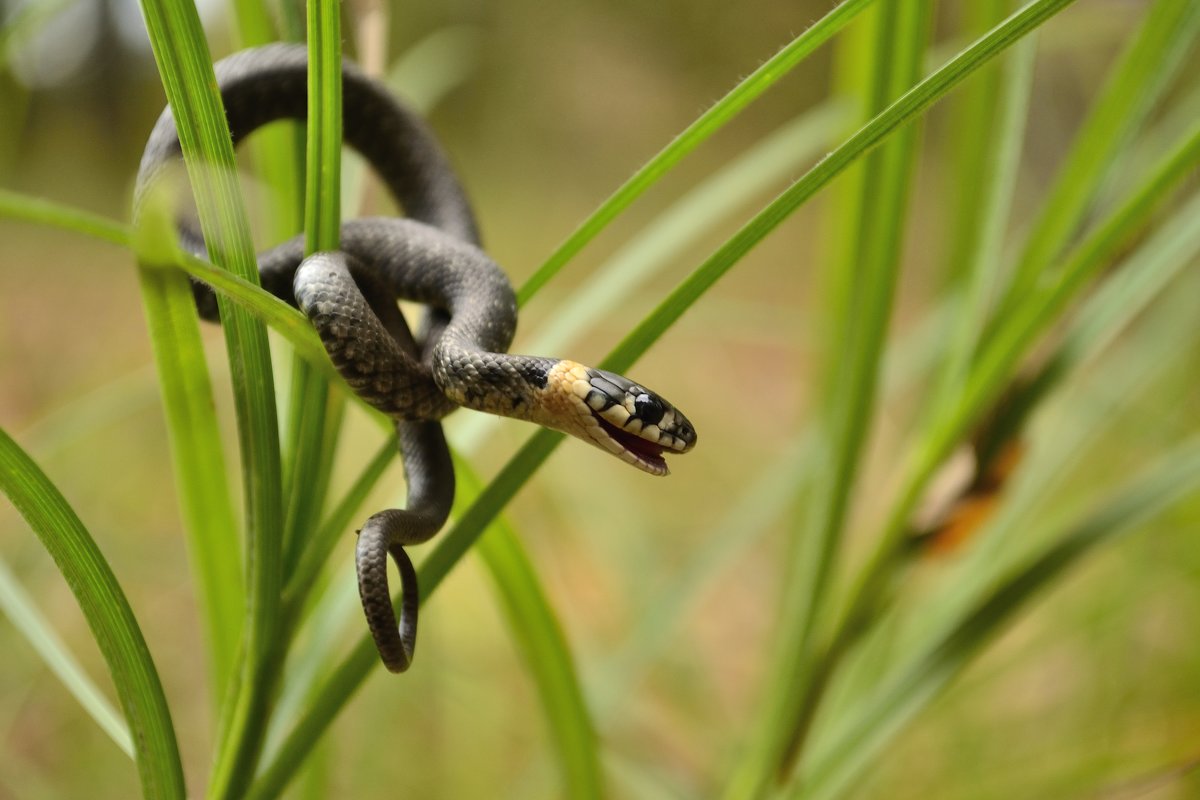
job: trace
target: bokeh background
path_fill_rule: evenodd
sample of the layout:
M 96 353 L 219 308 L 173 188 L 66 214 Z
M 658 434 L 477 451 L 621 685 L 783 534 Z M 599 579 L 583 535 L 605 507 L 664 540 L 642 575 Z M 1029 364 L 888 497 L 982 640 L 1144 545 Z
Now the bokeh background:
M 823 257 L 820 195 L 778 229 L 673 328 L 632 372 L 683 408 L 701 433 L 695 452 L 673 461 L 673 477 L 654 480 L 575 442 L 561 448 L 506 512 L 532 556 L 573 648 L 605 747 L 615 796 L 636 796 L 646 784 L 675 797 L 709 797 L 719 788 L 757 707 L 778 604 L 779 563 L 797 514 L 788 502 L 756 523 L 728 517 L 748 486 L 785 455 L 806 419 L 820 317 L 812 285 Z M 389 61 L 438 36 L 454 38 L 465 78 L 439 101 L 430 116 L 475 200 L 488 250 L 519 284 L 604 197 L 726 90 L 827 9 L 827 1 L 733 3 L 699 0 L 482 3 L 398 3 L 390 10 Z M 1197 797 L 1200 781 L 1189 771 L 1200 754 L 1200 553 L 1195 501 L 1091 561 L 1043 600 L 888 752 L 859 791 L 863 797 Z M 41 463 L 97 538 L 133 604 L 164 680 L 193 791 L 201 792 L 213 734 L 199 627 L 132 256 L 123 250 L 50 229 L 0 220 L 0 423 Z M 558 780 L 534 689 L 508 635 L 485 572 L 469 557 L 423 613 L 421 652 L 412 671 L 399 679 L 379 670 L 345 710 L 312 761 L 334 797 L 554 797 Z M 34 5 L 56 12 L 35 35 L 0 42 L 0 185 L 128 220 L 131 186 L 144 138 L 165 102 L 134 0 L 3 0 L 0 19 L 9 23 Z M 0 798 L 129 798 L 138 793 L 133 767 L 58 684 L 11 624 L 0 624 Z M 1043 28 L 1014 223 L 1036 205 L 1105 72 L 1144 9 L 1140 2 L 1083 0 Z M 688 188 L 827 95 L 831 53 L 826 47 L 657 185 L 523 311 L 518 352 L 607 258 Z M 946 245 L 939 232 L 950 190 L 939 170 L 948 116 L 940 105 L 927 118 L 894 327 L 897 336 L 920 327 L 944 281 Z M 1129 452 L 1149 453 L 1195 429 L 1200 380 L 1182 357 L 1132 409 L 1124 406 L 1097 456 L 1076 467 L 1064 490 L 1079 499 L 1095 481 L 1113 477 Z M 104 665 L 70 593 L 36 539 L 10 505 L 0 505 L 0 554 L 105 689 Z M 708 234 L 558 355 L 593 364 L 675 284 L 771 195 L 766 194 Z M 852 528 L 869 531 L 914 410 L 912 389 L 892 395 L 875 430 Z M 472 462 L 488 478 L 531 432 L 519 422 L 493 423 Z M 377 431 L 354 410 L 335 476 L 334 496 L 378 444 Z M 662 596 L 692 573 L 705 576 L 652 646 L 637 639 Z M 1094 374 L 1040 418 L 1045 430 L 1084 407 L 1103 410 L 1103 375 Z M 208 328 L 206 338 L 230 454 L 236 450 L 220 330 Z M 232 51 L 228 6 L 207 0 L 202 8 L 215 57 Z M 337 652 L 361 635 L 362 620 L 352 613 L 309 645 Z M 352 533 L 330 567 L 353 609 Z M 934 41 L 954 48 L 958 2 L 942 2 Z M 402 477 L 394 467 L 367 505 L 371 509 L 402 501 Z M 1179 347 L 1199 357 L 1194 335 Z M 697 574 L 696 554 L 715 554 Z

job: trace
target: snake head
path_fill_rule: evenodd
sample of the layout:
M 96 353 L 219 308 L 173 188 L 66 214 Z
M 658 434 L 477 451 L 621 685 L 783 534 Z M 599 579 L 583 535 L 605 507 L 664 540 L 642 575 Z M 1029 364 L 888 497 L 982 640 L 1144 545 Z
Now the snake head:
M 552 425 L 613 454 L 622 460 L 650 474 L 665 475 L 669 473 L 664 454 L 688 452 L 696 442 L 696 431 L 684 415 L 658 394 L 618 374 L 561 360 L 555 367 L 551 383 L 560 386 L 569 398 L 571 421 L 568 425 Z

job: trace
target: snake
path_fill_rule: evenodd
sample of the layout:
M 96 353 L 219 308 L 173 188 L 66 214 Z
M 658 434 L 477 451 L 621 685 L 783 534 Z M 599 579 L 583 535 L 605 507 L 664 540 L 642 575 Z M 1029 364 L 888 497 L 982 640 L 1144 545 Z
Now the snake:
M 419 597 L 416 572 L 404 548 L 430 540 L 447 521 L 455 492 L 454 468 L 440 420 L 459 407 L 519 419 L 574 436 L 651 475 L 667 475 L 666 455 L 687 453 L 696 443 L 696 429 L 676 407 L 643 385 L 623 376 L 566 359 L 508 354 L 517 326 L 517 298 L 505 272 L 482 249 L 478 225 L 461 182 L 431 128 L 384 86 L 347 60 L 343 61 L 343 142 L 358 152 L 374 170 L 406 216 L 356 218 L 342 223 L 338 250 L 306 254 L 302 235 L 256 254 L 262 288 L 306 314 L 334 366 L 354 394 L 393 421 L 407 485 L 405 508 L 383 510 L 369 517 L 358 532 L 354 561 L 363 611 L 382 662 L 392 673 L 408 670 L 415 651 Z M 240 51 L 216 63 L 214 69 L 234 146 L 270 121 L 307 119 L 308 54 L 304 45 L 278 43 Z M 180 138 L 169 105 L 152 128 L 138 171 L 134 194 L 134 225 L 142 218 L 152 190 L 183 159 Z M 203 257 L 205 243 L 192 214 L 176 213 L 180 246 Z M 212 287 L 192 281 L 200 317 L 219 322 L 220 312 Z M 399 299 L 426 306 L 421 328 L 414 335 L 400 310 Z M 400 615 L 397 621 L 388 582 L 388 555 L 401 575 Z

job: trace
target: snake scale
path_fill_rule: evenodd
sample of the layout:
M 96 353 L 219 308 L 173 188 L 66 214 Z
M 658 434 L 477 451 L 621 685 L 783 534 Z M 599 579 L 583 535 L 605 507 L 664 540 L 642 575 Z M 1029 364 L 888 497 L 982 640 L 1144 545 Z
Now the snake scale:
M 432 538 L 447 520 L 454 494 L 454 473 L 440 420 L 458 406 L 528 421 L 578 437 L 653 475 L 667 474 L 664 453 L 683 453 L 695 445 L 696 433 L 689 421 L 661 396 L 624 377 L 567 360 L 507 354 L 517 326 L 515 295 L 504 272 L 480 248 L 478 227 L 461 184 L 442 149 L 424 122 L 348 61 L 343 66 L 343 139 L 373 167 L 407 216 L 357 219 L 342 224 L 339 250 L 305 257 L 303 236 L 294 238 L 258 255 L 259 276 L 265 290 L 300 309 L 309 318 L 336 368 L 357 395 L 394 420 L 407 482 L 407 508 L 381 511 L 368 518 L 357 536 L 356 567 L 362 606 L 383 663 L 394 673 L 409 668 L 415 645 L 418 599 L 415 569 L 404 548 Z M 235 145 L 261 126 L 279 119 L 305 120 L 307 111 L 307 52 L 303 45 L 274 44 L 237 53 L 215 64 L 217 80 Z M 168 107 L 152 129 L 139 169 L 134 204 L 135 223 L 151 188 L 182 155 L 178 132 Z M 414 337 L 398 308 L 398 298 L 428 305 L 422 330 Z M 401 615 L 397 623 L 388 588 L 387 559 L 390 553 L 399 570 L 402 588 Z M 201 256 L 204 239 L 183 214 L 178 223 L 182 245 Z M 194 294 L 202 317 L 219 319 L 213 290 L 197 282 Z

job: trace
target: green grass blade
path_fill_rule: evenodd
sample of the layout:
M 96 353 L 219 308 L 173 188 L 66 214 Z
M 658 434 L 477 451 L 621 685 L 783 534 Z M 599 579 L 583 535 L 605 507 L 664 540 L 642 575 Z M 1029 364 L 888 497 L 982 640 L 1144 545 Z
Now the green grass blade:
M 740 487 L 726 509 L 691 549 L 688 559 L 668 585 L 651 596 L 636 599 L 640 609 L 635 626 L 628 634 L 621 649 L 601 669 L 601 675 L 592 693 L 597 714 L 604 724 L 618 723 L 628 711 L 628 702 L 633 686 L 661 653 L 672 646 L 671 634 L 690 607 L 716 577 L 737 561 L 739 556 L 771 530 L 771 526 L 796 502 L 795 479 L 814 455 L 813 436 L 799 437 Z
M 215 291 L 276 330 L 312 365 L 324 369 L 327 377 L 336 379 L 338 375 L 330 363 L 318 337 L 303 314 L 254 284 L 200 258 L 173 249 L 170 254 L 160 254 L 168 263 L 161 266 L 172 266 L 213 287 Z M 46 225 L 92 237 L 125 247 L 131 247 L 132 235 L 127 227 L 115 221 L 58 203 L 16 192 L 0 189 L 0 216 Z
M 983 115 L 988 124 L 983 130 L 968 126 L 963 138 L 977 141 L 979 146 L 962 157 L 969 162 L 956 174 L 968 176 L 954 180 L 966 190 L 960 201 L 964 210 L 957 228 L 952 259 L 962 260 L 962 267 L 952 264 L 948 271 L 962 275 L 959 308 L 955 330 L 949 335 L 945 360 L 934 396 L 929 404 L 932 414 L 960 392 L 969 372 L 971 359 L 976 351 L 995 289 L 1001 285 L 1003 243 L 1020 166 L 1020 157 L 1028 111 L 1037 46 L 1037 34 L 1032 34 L 1018 44 L 1006 58 L 1000 84 L 994 93 L 988 85 L 988 100 L 997 99 L 999 107 L 994 115 Z M 964 110 L 972 116 L 978 116 L 980 110 L 971 102 Z M 985 164 L 976 163 L 975 156 L 980 153 L 987 155 Z
M 840 343 L 839 355 L 825 359 L 832 367 L 822 392 L 820 434 L 811 485 L 804 490 L 807 501 L 786 573 L 778 637 L 764 693 L 766 698 L 743 756 L 730 777 L 725 797 L 748 798 L 759 796 L 776 775 L 789 770 L 806 738 L 812 692 L 812 652 L 829 592 L 829 586 L 864 443 L 872 419 L 875 391 L 900 263 L 908 194 L 915 161 L 916 131 L 908 128 L 868 159 L 849 218 L 859 223 L 848 231 L 852 245 L 843 248 L 842 278 L 849 286 L 835 286 L 842 315 L 835 320 L 830 340 Z M 868 107 L 873 113 L 917 82 L 930 22 L 931 4 L 886 2 L 877 9 L 879 16 L 874 43 L 875 63 L 868 91 Z
M 534 295 L 621 212 L 688 154 L 733 118 L 755 99 L 841 29 L 874 0 L 844 0 L 741 82 L 690 125 L 660 152 L 644 165 L 593 212 L 525 283 L 518 291 L 518 302 L 523 305 Z
M 668 327 L 735 263 L 801 205 L 857 159 L 875 147 L 897 129 L 917 116 L 970 74 L 1075 0 L 1035 0 L 1019 10 L 899 98 L 811 169 L 749 222 L 673 291 L 648 317 L 627 336 L 605 362 L 605 368 L 621 371 L 660 334 L 659 325 Z
M 89 715 L 129 758 L 135 757 L 132 740 L 123 719 L 107 698 L 92 681 L 30 597 L 4 561 L 0 560 L 0 608 L 49 668 Z
M 313 1 L 307 4 L 309 39 L 307 147 L 305 208 L 306 254 L 337 249 L 340 243 L 341 199 L 342 105 L 340 6 L 336 0 Z M 289 575 L 318 525 L 328 490 L 332 452 L 326 448 L 340 426 L 344 400 L 330 401 L 329 383 L 321 372 L 313 369 L 299 356 L 293 360 L 291 404 L 289 416 L 288 483 L 289 499 L 285 537 L 285 569 Z
M 1078 134 L 1054 185 L 1048 193 L 1020 258 L 1007 293 L 997 312 L 999 318 L 1016 307 L 1037 284 L 1041 273 L 1053 263 L 1079 225 L 1123 147 L 1175 73 L 1200 29 L 1200 4 L 1175 0 L 1158 0 L 1150 8 L 1143 24 L 1123 54 Z
M 381 446 L 314 534 L 312 540 L 305 548 L 301 559 L 294 572 L 289 575 L 285 591 L 285 604 L 289 620 L 298 618 L 300 610 L 315 583 L 326 560 L 351 527 L 355 516 L 371 491 L 398 454 L 397 443 L 391 436 Z
M 183 798 L 186 792 L 178 747 L 162 686 L 137 621 L 109 565 L 85 527 L 52 482 L 4 430 L 0 428 L 0 487 L 46 547 L 74 594 L 111 672 L 132 737 L 144 798 Z
M 1200 216 L 1200 194 L 1196 194 L 1169 218 L 1160 229 L 1131 255 L 1116 273 L 1106 279 L 1080 311 L 1063 345 L 1063 357 L 1068 361 L 1079 361 L 1108 346 L 1149 303 L 1200 256 L 1200 227 L 1194 223 Z
M 206 627 L 212 678 L 217 703 L 232 674 L 244 610 L 244 600 L 240 587 L 242 573 L 237 523 L 227 478 L 224 456 L 190 285 L 179 272 L 145 269 L 140 275 L 148 328 L 153 342 L 179 494 Z
M 487 568 L 507 621 L 536 685 L 549 726 L 550 740 L 558 754 L 563 778 L 562 796 L 584 799 L 604 797 L 596 733 L 563 631 L 532 566 L 518 539 L 503 518 L 497 517 L 479 541 L 476 550 Z M 455 464 L 460 488 L 466 498 L 477 496 L 482 487 L 470 467 L 460 460 Z
M 242 668 L 222 716 L 221 743 L 210 784 L 210 796 L 220 797 L 236 791 L 240 780 L 250 772 L 256 759 L 267 702 L 262 679 L 271 669 L 281 586 L 281 545 L 283 525 L 279 439 L 271 365 L 265 327 L 251 315 L 218 296 L 232 378 L 245 494 L 248 587 Z M 231 138 L 217 89 L 211 56 L 192 0 L 142 0 L 141 6 L 156 61 L 176 123 L 203 233 L 211 260 L 245 280 L 257 284 L 257 264 L 236 175 Z
M 979 242 L 988 213 L 983 189 L 992 184 L 997 148 L 997 118 L 1002 79 L 1002 65 L 996 64 L 984 68 L 949 101 L 949 129 L 955 133 L 948 146 L 945 194 L 948 204 L 949 243 L 945 272 L 947 283 L 955 283 L 974 262 L 974 257 L 980 248 Z M 1005 17 L 1010 4 L 1007 0 L 978 0 L 962 6 L 962 32 L 972 38 L 982 34 Z M 1026 39 L 1026 48 L 1031 45 L 1030 37 Z
M 315 0 L 307 4 L 309 33 L 308 118 L 307 178 L 305 214 L 306 248 L 308 252 L 336 249 L 340 242 L 342 118 L 342 102 L 340 5 L 332 0 Z
M 131 239 L 128 228 L 120 223 L 83 210 L 75 209 L 65 205 L 5 189 L 0 189 L 0 215 L 7 218 L 51 226 L 88 236 L 124 247 L 130 247 Z
M 794 210 L 862 154 L 882 141 L 888 134 L 920 113 L 973 71 L 1075 0 L 1037 0 L 1028 4 L 896 101 L 772 202 L 686 279 L 612 351 L 600 367 L 624 372 L 725 272 Z M 440 535 L 438 545 L 419 571 L 424 600 L 470 547 L 494 517 L 546 459 L 564 436 L 544 429 L 533 435 L 450 530 Z M 316 699 L 253 787 L 252 797 L 274 797 L 281 791 L 295 768 L 375 665 L 377 657 L 373 643 L 365 636 L 315 692 Z
M 135 237 L 139 280 L 167 426 L 176 485 L 180 498 L 190 558 L 197 585 L 206 633 L 209 667 L 214 703 L 219 709 L 233 672 L 246 602 L 241 589 L 242 568 L 237 524 L 211 384 L 191 288 L 186 277 L 176 270 L 158 266 L 178 257 L 170 211 L 151 198 Z
M 634 236 L 587 279 L 586 283 L 558 302 L 552 318 L 542 325 L 523 348 L 528 352 L 553 354 L 567 352 L 570 344 L 617 309 L 653 276 L 674 264 L 687 249 L 768 188 L 781 184 L 781 178 L 826 151 L 850 115 L 845 104 L 827 103 L 783 125 L 704 180 Z M 477 447 L 484 431 L 495 424 L 496 417 L 477 414 L 454 420 L 451 429 L 452 440 L 459 451 L 470 455 Z
M 1163 201 L 1173 187 L 1200 162 L 1200 125 L 1158 164 L 1160 165 L 1139 188 L 1066 257 L 1057 285 L 1026 301 L 990 341 L 973 367 L 970 378 L 957 402 L 931 423 L 918 442 L 901 473 L 906 479 L 869 557 L 852 590 L 848 607 L 838 624 L 836 636 L 840 646 L 871 616 L 889 581 L 890 570 L 904 540 L 907 523 L 931 475 L 961 439 L 971 421 L 980 417 L 1002 390 L 1024 356 L 1086 284 L 1147 224 L 1151 214 Z
M 1110 263 L 1120 250 L 1148 225 L 1153 212 L 1158 209 L 1178 183 L 1191 173 L 1200 161 L 1200 125 L 1197 125 L 1160 163 L 1143 184 L 1066 257 L 1056 281 L 1027 300 L 998 329 L 981 354 L 955 414 L 949 415 L 947 429 L 962 425 L 969 416 L 997 394 L 1022 355 L 1028 352 L 1038 337 L 1049 328 L 1067 306 L 1102 269 Z M 947 436 L 943 434 L 934 440 L 941 442 Z
M 818 759 L 786 796 L 814 800 L 841 796 L 869 762 L 922 709 L 948 686 L 1006 623 L 1043 589 L 1097 548 L 1129 532 L 1182 497 L 1200 489 L 1200 441 L 1193 440 L 1176 448 L 1156 466 L 1129 483 L 1115 498 L 1073 526 L 1045 550 L 1005 577 L 986 595 L 909 660 L 852 715 L 846 716 L 824 742 Z

